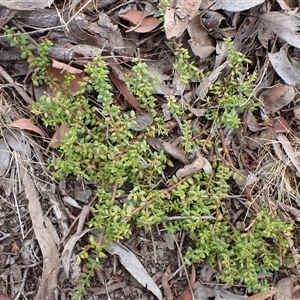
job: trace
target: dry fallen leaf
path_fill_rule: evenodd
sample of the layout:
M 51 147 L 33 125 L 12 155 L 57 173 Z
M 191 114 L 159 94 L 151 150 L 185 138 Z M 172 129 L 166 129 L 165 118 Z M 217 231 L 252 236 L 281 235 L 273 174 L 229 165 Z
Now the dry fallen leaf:
M 199 16 L 193 18 L 187 28 L 188 30 L 189 35 L 191 39 L 189 40 L 188 41 L 194 54 L 198 56 L 199 56 L 202 61 L 206 59 L 214 50 L 215 52 L 215 42 L 211 35 L 209 33 L 203 26 Z
M 83 80 L 86 75 L 86 73 L 85 72 L 80 70 L 80 72 L 74 73 L 71 74 L 76 77 L 72 80 L 71 81 L 70 85 L 70 89 L 72 92 L 76 92 L 81 90 L 81 86 L 77 83 L 80 81 L 84 81 Z M 65 80 L 65 76 L 67 72 L 68 73 L 65 68 L 61 68 L 64 64 L 58 68 L 51 66 L 48 67 L 47 71 L 59 81 L 57 82 L 62 82 Z M 53 93 L 56 94 L 58 87 L 54 87 L 53 89 Z M 73 72 L 75 72 L 75 70 L 70 70 Z M 74 69 L 76 68 L 68 67 Z
M 0 300 L 9 300 L 11 299 L 7 296 L 9 295 L 3 294 L 5 293 L 0 292 Z
M 181 296 L 180 299 L 181 300 L 192 300 L 193 296 L 193 292 L 195 284 L 196 274 L 194 265 L 192 265 L 192 273 L 189 282 L 188 286 Z
M 131 22 L 136 25 L 137 25 L 141 22 L 144 17 L 144 12 L 142 11 L 130 10 L 132 11 L 126 11 L 128 12 L 119 15 L 119 17 L 123 19 Z
M 151 31 L 157 27 L 163 22 L 157 18 L 150 16 L 146 16 L 138 26 L 133 29 L 135 32 L 140 33 L 146 33 Z
M 140 106 L 137 100 L 134 95 L 130 92 L 126 85 L 124 81 L 120 79 L 119 78 L 116 72 L 112 69 L 111 68 L 109 75 L 109 76 L 111 80 L 120 92 L 129 103 L 135 108 L 137 112 L 142 113 L 144 113 L 144 111 Z
M 279 117 L 274 124 L 273 128 L 274 128 L 275 133 L 286 133 L 290 132 L 291 128 L 287 120 L 282 117 Z
M 263 104 L 263 109 L 266 115 L 267 114 L 271 114 L 275 113 L 285 106 L 289 104 L 293 100 L 295 96 L 295 92 L 293 87 L 292 86 L 279 84 L 268 88 L 263 89 L 263 90 L 259 95 L 259 99 Z
M 286 45 L 281 48 L 279 52 L 275 53 L 268 53 L 268 56 L 276 73 L 278 74 L 285 83 L 294 86 L 300 84 L 300 69 L 297 67 L 293 65 L 293 64 L 288 57 L 287 50 L 288 52 L 289 45 Z
M 36 188 L 34 181 L 31 177 L 32 171 L 29 171 L 24 168 L 20 168 L 20 171 L 24 189 L 26 199 L 28 200 L 28 209 L 32 222 L 32 226 L 37 241 L 38 241 L 43 257 L 43 268 L 42 275 L 39 279 L 39 285 L 38 292 L 35 299 L 47 299 L 51 300 L 55 299 L 54 295 L 57 288 L 58 274 L 60 268 L 58 263 L 59 259 L 58 247 L 56 245 L 51 234 L 45 226 L 44 221 L 44 215 L 40 201 L 40 195 Z M 24 159 L 21 163 L 24 167 L 29 163 Z
M 278 291 L 278 289 L 274 289 L 270 290 L 267 294 L 257 294 L 249 297 L 244 300 L 264 300 L 269 298 L 276 294 Z
M 49 143 L 49 147 L 53 148 L 54 147 L 58 145 L 65 137 L 70 128 L 68 124 L 63 124 L 59 126 L 59 127 L 54 134 L 51 139 Z
M 165 20 L 164 25 L 165 30 L 167 39 L 174 37 L 179 37 L 185 30 L 191 21 L 198 13 L 202 0 L 195 0 L 197 1 L 189 0 L 183 0 L 178 2 L 175 8 L 170 8 L 166 9 L 164 17 Z
M 9 164 L 10 166 L 11 155 L 11 151 L 8 149 L 7 144 L 2 138 L 0 141 L 0 177 L 4 176 L 8 170 Z
M 170 143 L 165 141 L 161 141 L 161 144 L 163 149 L 166 153 L 170 155 L 174 158 L 180 161 L 185 164 L 188 164 L 188 160 L 185 157 L 185 156 L 177 147 Z
M 168 272 L 165 272 L 162 277 L 161 279 L 162 287 L 164 291 L 164 294 L 167 300 L 173 300 L 173 297 L 172 292 L 170 286 L 168 282 L 168 277 L 169 279 L 170 275 Z
M 197 158 L 191 163 L 180 169 L 176 172 L 176 176 L 179 178 L 182 178 L 193 174 L 198 172 L 203 169 L 203 168 L 205 165 L 205 161 L 199 152 L 197 155 Z
M 52 67 L 56 68 L 57 69 L 61 69 L 59 70 L 65 71 L 71 74 L 74 74 L 83 73 L 83 71 L 77 68 L 75 68 L 69 65 L 58 61 L 54 59 L 52 59 Z
M 216 1 L 212 0 L 203 0 L 201 7 L 201 9 L 206 9 L 208 8 L 212 10 L 218 10 L 222 9 L 227 11 L 234 12 L 243 11 L 259 5 L 265 2 L 265 0 L 250 0 L 246 1 L 236 0 L 220 0 Z M 211 5 L 214 4 L 213 6 Z
M 298 280 L 298 278 L 296 277 L 291 277 L 289 278 L 284 278 L 278 281 L 275 287 L 276 287 L 277 291 L 278 291 L 274 296 L 274 300 L 289 300 L 294 299 L 293 296 L 293 291 L 294 287 Z
M 291 45 L 300 48 L 300 37 L 298 32 L 299 30 L 299 24 L 300 20 L 299 17 L 280 11 L 282 12 L 268 12 L 259 16 L 264 25 L 284 40 Z
M 136 280 L 150 291 L 160 300 L 164 299 L 163 298 L 161 291 L 145 269 L 138 259 L 127 247 L 122 244 L 118 242 L 114 242 L 108 247 L 107 251 L 111 254 L 117 255 L 119 258 L 121 263 L 127 270 Z
M 50 7 L 50 5 L 55 1 L 51 0 L 43 0 L 33 1 L 35 0 L 26 1 L 20 0 L 22 1 L 8 0 L 2 0 L 0 3 L 0 7 L 2 6 L 9 9 L 14 10 L 29 11 L 33 10 L 34 11 L 39 9 L 43 9 L 46 7 Z
M 299 178 L 300 176 L 300 160 L 299 160 L 295 151 L 290 142 L 283 133 L 278 133 L 277 136 L 277 140 L 281 143 L 283 148 L 285 152 L 296 169 L 297 170 L 296 174 Z
M 133 11 L 133 10 L 119 15 L 119 17 L 128 21 L 132 22 L 136 26 L 130 29 L 132 30 L 139 33 L 146 33 L 151 31 L 160 25 L 162 21 L 157 18 L 150 16 L 146 16 L 143 11 Z
M 45 135 L 44 131 L 40 129 L 40 128 L 33 124 L 31 120 L 24 118 L 20 119 L 19 119 L 7 125 L 10 127 L 18 127 L 16 128 L 32 131 L 38 133 L 43 139 L 43 140 L 45 139 Z

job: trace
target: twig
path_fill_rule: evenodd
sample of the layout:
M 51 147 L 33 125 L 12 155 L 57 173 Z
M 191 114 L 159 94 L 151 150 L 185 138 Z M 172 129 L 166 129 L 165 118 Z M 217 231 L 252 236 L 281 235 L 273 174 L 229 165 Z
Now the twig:
M 22 283 L 18 293 L 14 299 L 14 300 L 18 300 L 21 294 L 24 289 L 25 284 L 27 276 L 29 269 L 30 268 L 26 268 L 24 272 L 23 277 Z
M 18 85 L 13 79 L 5 70 L 1 65 L 0 67 L 0 75 L 2 75 L 5 80 L 9 83 L 13 84 L 13 85 L 16 90 L 27 104 L 32 104 L 33 100 L 25 93 L 23 89 L 21 89 Z M 1 89 L 1 84 L 0 87 Z

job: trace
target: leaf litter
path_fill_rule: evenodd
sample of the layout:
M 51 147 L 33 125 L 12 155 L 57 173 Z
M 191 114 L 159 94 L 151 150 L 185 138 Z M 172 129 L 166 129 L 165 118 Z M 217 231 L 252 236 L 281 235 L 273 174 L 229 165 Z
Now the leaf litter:
M 277 1 L 277 6 L 269 1 L 256 0 L 248 1 L 197 1 L 181 0 L 166 8 L 163 22 L 155 1 L 120 3 L 114 0 L 71 2 L 65 7 L 58 1 L 12 1 L 0 2 L 0 11 L 4 17 L 3 26 L 10 20 L 23 20 L 18 24 L 24 32 L 29 32 L 37 27 L 44 29 L 32 37 L 37 40 L 46 36 L 56 42 L 50 54 L 53 63 L 48 70 L 60 83 L 67 72 L 75 76 L 71 86 L 73 93 L 80 90 L 78 83 L 84 77 L 83 66 L 98 54 L 107 56 L 107 63 L 111 65 L 110 80 L 125 100 L 137 113 L 137 131 L 144 131 L 154 122 L 150 115 L 143 111 L 135 97 L 130 94 L 125 82 L 128 65 L 119 69 L 115 65 L 125 65 L 135 53 L 147 61 L 150 70 L 159 75 L 160 81 L 156 96 L 173 92 L 180 98 L 191 92 L 195 93 L 190 109 L 195 118 L 201 121 L 201 128 L 207 126 L 203 122 L 206 111 L 201 108 L 201 102 L 207 99 L 210 88 L 218 78 L 226 77 L 228 62 L 223 37 L 232 37 L 236 48 L 252 59 L 253 64 L 259 75 L 255 94 L 258 104 L 257 111 L 245 113 L 243 128 L 236 129 L 223 145 L 227 147 L 239 174 L 244 174 L 243 178 L 236 181 L 242 192 L 234 197 L 240 197 L 245 191 L 250 202 L 256 189 L 262 189 L 261 197 L 274 196 L 276 209 L 289 213 L 294 222 L 299 222 L 299 203 L 291 200 L 288 204 L 276 200 L 281 193 L 290 199 L 298 199 L 299 195 L 295 188 L 300 172 L 298 136 L 300 115 L 298 102 L 300 46 L 299 39 L 299 14 L 293 1 Z M 97 191 L 91 184 L 77 178 L 67 178 L 67 193 L 62 196 L 55 188 L 49 192 L 50 175 L 44 170 L 49 150 L 52 156 L 69 129 L 66 124 L 50 131 L 37 125 L 36 121 L 28 117 L 28 105 L 32 103 L 36 91 L 27 76 L 22 83 L 17 70 L 16 55 L 9 46 L 0 40 L 0 53 L 1 97 L 7 97 L 6 105 L 1 105 L 0 118 L 2 127 L 0 143 L 0 186 L 1 192 L 0 231 L 21 235 L 20 243 L 31 247 L 14 245 L 4 239 L 3 254 L 18 249 L 17 262 L 9 261 L 9 276 L 22 284 L 7 280 L 1 290 L 0 299 L 7 299 L 19 295 L 34 295 L 32 299 L 55 299 L 55 293 L 60 293 L 59 298 L 66 297 L 67 293 L 62 287 L 75 289 L 80 267 L 74 262 L 79 251 L 76 245 L 80 244 L 88 230 L 84 226 L 88 213 L 81 214 L 82 206 L 77 202 L 75 193 L 71 186 L 82 186 L 83 193 L 91 189 L 93 194 Z M 177 275 L 182 272 L 176 258 L 181 250 L 170 248 L 160 234 L 141 233 L 137 230 L 129 241 L 132 251 L 123 245 L 115 244 L 107 251 L 118 255 L 121 263 L 111 258 L 98 275 L 98 281 L 101 276 L 106 279 L 105 288 L 99 286 L 98 282 L 89 291 L 99 295 L 109 294 L 108 299 L 120 299 L 124 295 L 132 299 L 144 288 L 142 293 L 147 296 L 147 289 L 159 299 L 163 298 L 161 282 L 166 299 L 173 299 L 182 295 L 180 299 L 251 299 L 260 300 L 269 297 L 279 300 L 297 298 L 299 283 L 292 277 L 287 278 L 287 284 L 279 284 L 267 294 L 241 295 L 246 290 L 219 288 L 215 277 L 209 275 L 201 284 L 195 276 L 206 268 L 201 265 L 193 266 L 190 282 L 185 286 Z M 203 170 L 209 174 L 213 172 L 211 156 L 219 155 L 217 150 L 209 154 L 196 150 L 196 155 L 192 156 L 184 152 L 181 144 L 172 143 L 172 139 L 155 138 L 147 140 L 153 151 L 163 151 L 177 163 L 177 178 L 185 178 Z M 199 67 L 212 72 L 200 81 L 189 85 L 180 85 L 176 74 L 171 74 L 174 49 L 163 43 L 174 36 L 179 43 L 187 44 Z M 39 15 L 41 10 L 55 21 L 53 28 L 41 18 L 31 18 L 30 13 Z M 270 164 L 278 165 L 263 185 L 263 170 Z M 139 282 L 133 284 L 125 280 L 128 273 Z M 177 122 L 170 124 L 174 135 L 178 137 Z M 0 252 L 0 270 L 2 278 L 7 277 L 1 264 L 2 255 Z M 232 206 L 233 211 L 243 210 L 237 201 Z M 278 183 L 282 177 L 289 187 L 284 189 Z M 7 211 L 16 217 L 5 220 Z M 51 87 L 53 95 L 58 92 L 57 87 Z M 133 291 L 133 295 L 128 292 L 128 286 Z M 30 285 L 34 288 L 33 292 L 28 289 Z M 174 120 L 170 114 L 168 122 Z M 201 295 L 196 297 L 198 288 Z M 45 152 L 45 142 L 49 147 Z M 30 218 L 26 219 L 26 210 Z

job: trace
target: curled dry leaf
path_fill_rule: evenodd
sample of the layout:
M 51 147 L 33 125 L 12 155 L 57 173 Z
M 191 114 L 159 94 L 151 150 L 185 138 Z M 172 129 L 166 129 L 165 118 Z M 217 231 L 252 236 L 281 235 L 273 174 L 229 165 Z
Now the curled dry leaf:
M 205 161 L 199 152 L 197 154 L 197 158 L 191 163 L 180 169 L 176 172 L 176 176 L 179 178 L 182 178 L 193 174 L 198 172 L 203 169 L 203 168 L 205 165 Z
M 263 104 L 263 109 L 266 114 L 271 114 L 275 113 L 285 106 L 289 104 L 294 98 L 295 96 L 295 92 L 293 87 L 288 85 L 277 85 L 267 88 L 264 89 L 260 92 L 259 97 L 260 100 Z
M 189 282 L 188 286 L 181 296 L 180 299 L 181 300 L 192 300 L 193 296 L 193 292 L 195 284 L 196 276 L 195 268 L 193 264 L 192 266 L 192 273 Z
M 31 122 L 31 120 L 24 118 L 17 120 L 7 125 L 10 127 L 16 127 L 20 129 L 32 131 L 37 133 L 41 136 L 44 141 L 45 137 L 45 134 L 43 130 L 42 130 Z

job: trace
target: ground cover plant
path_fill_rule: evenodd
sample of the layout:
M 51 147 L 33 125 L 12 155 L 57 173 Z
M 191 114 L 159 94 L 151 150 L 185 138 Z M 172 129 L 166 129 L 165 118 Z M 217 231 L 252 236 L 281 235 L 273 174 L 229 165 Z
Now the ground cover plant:
M 111 241 L 119 241 L 130 237 L 133 227 L 150 228 L 157 223 L 173 233 L 184 230 L 191 239 L 191 244 L 185 251 L 185 263 L 189 265 L 207 260 L 220 281 L 233 284 L 241 280 L 247 287 L 248 291 L 265 292 L 269 289 L 269 283 L 265 280 L 258 280 L 258 274 L 280 269 L 282 259 L 290 248 L 285 237 L 292 237 L 292 225 L 286 221 L 284 215 L 276 215 L 262 202 L 260 210 L 250 209 L 244 217 L 247 229 L 239 229 L 233 224 L 228 207 L 230 185 L 239 176 L 231 165 L 222 159 L 224 148 L 217 129 L 209 140 L 195 138 L 199 132 L 193 132 L 192 119 L 185 117 L 189 114 L 188 106 L 173 95 L 165 95 L 164 100 L 171 115 L 181 123 L 183 129 L 180 138 L 180 148 L 189 164 L 198 159 L 206 156 L 217 148 L 218 154 L 209 158 L 208 164 L 212 166 L 211 170 L 201 170 L 182 177 L 175 174 L 168 177 L 165 172 L 168 167 L 173 168 L 178 162 L 162 149 L 154 149 L 149 142 L 152 138 L 167 142 L 170 138 L 170 130 L 165 127 L 165 120 L 159 108 L 159 102 L 152 92 L 158 80 L 147 71 L 147 64 L 138 58 L 132 60 L 131 74 L 127 78 L 127 86 L 138 101 L 143 111 L 148 113 L 153 119 L 153 124 L 148 126 L 142 132 L 131 129 L 137 124 L 135 111 L 129 110 L 125 112 L 114 102 L 113 89 L 108 76 L 109 68 L 102 57 L 98 56 L 90 63 L 85 66 L 86 77 L 80 83 L 81 89 L 75 92 L 70 89 L 71 81 L 75 77 L 71 74 L 66 75 L 63 83 L 56 82 L 47 69 L 51 62 L 48 55 L 52 44 L 48 40 L 40 42 L 37 56 L 33 45 L 28 42 L 28 36 L 16 33 L 16 29 L 6 27 L 5 34 L 12 47 L 19 47 L 23 59 L 27 60 L 33 71 L 32 77 L 34 85 L 47 84 L 53 89 L 59 85 L 59 91 L 55 95 L 45 94 L 32 107 L 32 112 L 36 121 L 42 119 L 46 127 L 56 127 L 67 124 L 69 129 L 64 138 L 57 147 L 58 156 L 49 162 L 49 170 L 54 178 L 62 178 L 69 175 L 79 176 L 98 185 L 97 201 L 91 209 L 91 217 L 87 226 L 98 230 L 96 234 L 90 235 L 88 244 L 78 256 L 78 262 L 85 266 L 80 279 L 80 287 L 71 295 L 76 299 L 81 299 L 95 275 L 95 269 L 101 269 L 103 260 L 107 255 L 106 249 Z M 226 42 L 229 60 L 229 72 L 225 78 L 217 81 L 210 86 L 207 99 L 201 106 L 206 112 L 203 117 L 210 121 L 215 128 L 237 128 L 241 122 L 240 114 L 246 109 L 255 110 L 255 103 L 251 95 L 255 87 L 256 73 L 249 75 L 247 71 L 251 62 L 234 49 L 233 43 L 228 38 Z M 182 83 L 189 83 L 196 79 L 200 80 L 207 76 L 190 59 L 188 52 L 183 46 L 174 44 L 176 58 L 173 67 L 179 76 Z M 90 101 L 92 96 L 96 99 L 97 105 Z

